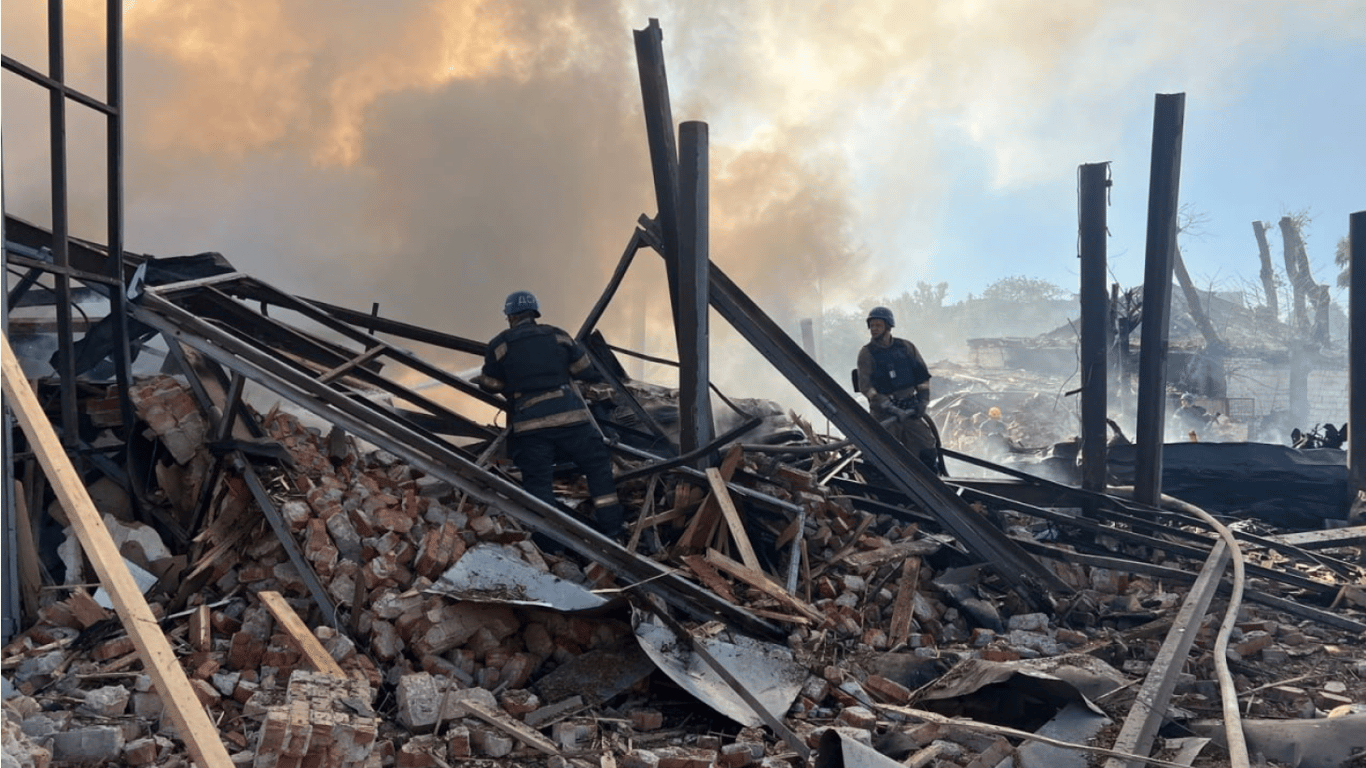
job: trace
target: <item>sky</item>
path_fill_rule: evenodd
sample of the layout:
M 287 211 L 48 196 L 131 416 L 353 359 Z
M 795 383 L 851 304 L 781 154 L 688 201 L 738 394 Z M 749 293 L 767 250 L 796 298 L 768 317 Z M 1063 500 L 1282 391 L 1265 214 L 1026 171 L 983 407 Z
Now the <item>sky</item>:
M 235 266 L 292 293 L 367 310 L 475 339 L 498 332 L 503 295 L 524 288 L 540 295 L 547 319 L 573 329 L 596 302 L 641 214 L 656 213 L 632 31 L 659 21 L 675 120 L 708 123 L 711 259 L 796 337 L 800 319 L 944 281 L 952 303 L 1011 275 L 1038 278 L 1077 290 L 1077 166 L 1111 163 L 1109 272 L 1127 287 L 1142 282 L 1154 102 L 1158 93 L 1186 94 L 1179 202 L 1196 223 L 1180 242 L 1190 272 L 1199 285 L 1233 291 L 1256 284 L 1259 262 L 1251 221 L 1268 221 L 1278 266 L 1280 216 L 1308 214 L 1308 253 L 1319 283 L 1334 283 L 1333 250 L 1353 213 L 1366 205 L 1366 0 L 955 0 L 768 1 L 748 0 L 260 0 L 249 7 L 213 0 L 125 0 L 125 249 L 161 256 L 219 251 Z M 2 79 L 5 205 L 8 212 L 46 226 L 50 222 L 46 94 L 7 71 Z M 639 257 L 603 324 L 611 340 L 670 357 L 660 260 Z M 104 240 L 103 122 L 72 105 L 67 139 L 73 234 Z M 103 1 L 66 0 L 67 81 L 92 96 L 103 97 Z M 2 0 L 0 23 L 4 54 L 46 71 L 46 3 Z

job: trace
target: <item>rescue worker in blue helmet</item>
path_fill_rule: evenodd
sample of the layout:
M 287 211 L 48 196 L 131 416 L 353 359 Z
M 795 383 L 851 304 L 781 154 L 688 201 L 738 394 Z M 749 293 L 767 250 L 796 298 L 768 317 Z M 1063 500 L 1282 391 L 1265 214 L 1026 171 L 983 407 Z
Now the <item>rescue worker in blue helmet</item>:
M 528 291 L 515 291 L 507 296 L 503 308 L 509 327 L 489 341 L 481 374 L 473 380 L 484 390 L 505 396 L 509 427 L 508 454 L 522 475 L 522 487 L 536 497 L 556 507 L 553 484 L 556 457 L 571 459 L 586 476 L 594 510 L 593 527 L 610 538 L 619 538 L 623 532 L 623 511 L 618 498 L 609 451 L 572 379 L 595 383 L 603 380 L 580 345 L 565 331 L 552 325 L 536 323 L 541 314 L 536 296 Z
M 930 372 L 917 347 L 908 340 L 895 338 L 892 333 L 895 323 L 894 315 L 888 307 L 880 306 L 871 309 L 866 319 L 871 340 L 858 352 L 857 373 L 858 388 L 868 399 L 872 415 L 886 426 L 890 433 L 929 468 L 937 472 L 939 468 L 938 448 L 933 430 L 926 420 L 926 410 L 930 400 Z

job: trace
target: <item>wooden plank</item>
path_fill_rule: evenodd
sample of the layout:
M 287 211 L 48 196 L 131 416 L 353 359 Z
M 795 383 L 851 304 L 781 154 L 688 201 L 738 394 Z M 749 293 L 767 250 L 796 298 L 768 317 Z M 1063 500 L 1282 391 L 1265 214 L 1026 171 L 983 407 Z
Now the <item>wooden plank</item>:
M 675 545 L 678 550 L 685 552 L 695 552 L 706 548 L 708 542 L 713 539 L 720 522 L 722 510 L 719 503 L 717 494 L 713 492 L 704 499 L 700 507 Z M 735 444 L 726 454 L 719 469 L 720 476 L 726 484 L 730 481 L 743 459 L 743 450 L 740 444 Z M 708 473 L 714 470 L 708 468 Z
M 910 556 L 922 556 L 934 554 L 942 547 L 941 543 L 928 539 L 921 539 L 912 541 L 904 541 L 874 550 L 867 551 L 848 556 L 844 561 L 858 571 Z
M 327 371 L 318 377 L 319 383 L 326 383 L 370 361 L 381 353 L 388 351 L 389 346 L 382 342 L 371 347 L 361 354 Z
M 284 598 L 277 592 L 267 590 L 259 592 L 258 596 L 280 625 L 295 641 L 314 669 L 321 673 L 344 679 L 348 677 Z
M 690 521 L 684 532 L 677 541 L 676 548 L 683 552 L 702 550 L 712 538 L 721 519 L 721 511 L 714 494 L 708 494 L 700 507 Z
M 774 549 L 780 549 L 796 538 L 801 531 L 805 521 L 805 518 L 810 516 L 809 508 L 806 516 L 799 515 L 793 518 L 778 536 L 774 544 Z
M 32 519 L 29 513 L 23 482 L 16 480 L 14 484 L 14 499 L 16 522 L 16 529 L 21 602 L 24 617 L 29 620 L 37 616 L 39 608 L 39 591 L 43 583 Z
M 729 602 L 735 603 L 739 602 L 730 587 L 729 583 L 724 580 L 716 568 L 712 565 L 701 555 L 689 555 L 681 558 L 702 584 Z
M 898 582 L 897 593 L 894 600 L 888 635 L 890 644 L 895 647 L 908 641 L 912 625 L 914 596 L 918 586 L 920 563 L 919 557 L 909 557 L 903 562 L 901 575 Z
M 652 475 L 649 480 L 644 495 L 644 502 L 635 522 L 626 548 L 631 552 L 635 552 L 642 534 L 645 529 L 651 525 L 651 515 L 654 505 L 654 491 L 660 475 Z
M 210 615 L 210 610 L 207 604 L 200 604 L 191 614 L 189 624 L 188 641 L 195 650 L 202 652 L 212 651 L 212 629 Z
M 560 751 L 555 744 L 535 730 L 512 718 L 492 710 L 477 702 L 470 700 L 463 700 L 455 703 L 461 708 L 491 725 L 502 730 L 523 743 L 548 755 L 560 755 Z
M 46 475 L 67 514 L 81 544 L 107 592 L 124 627 L 138 651 L 171 720 L 198 768 L 235 768 L 219 733 L 198 699 L 156 619 L 128 569 L 100 515 L 29 385 L 5 334 L 0 334 L 3 390 Z
M 1222 539 L 1215 543 L 1195 585 L 1191 587 L 1171 629 L 1151 664 L 1147 675 L 1112 747 L 1114 751 L 1145 756 L 1150 755 L 1154 738 L 1166 712 L 1170 699 L 1203 617 L 1217 591 L 1222 573 L 1229 562 L 1230 551 Z M 1105 768 L 1139 768 L 1141 761 L 1112 757 L 1105 762 Z
M 714 497 L 720 508 L 742 562 L 747 566 L 757 571 L 763 570 L 754 552 L 750 541 L 745 531 L 737 509 L 719 469 L 715 468 L 707 468 L 706 473 Z
M 825 621 L 825 615 L 813 606 L 805 603 L 760 571 L 756 571 L 713 550 L 707 550 L 705 560 L 720 570 L 768 595 L 784 605 L 796 611 L 819 625 Z

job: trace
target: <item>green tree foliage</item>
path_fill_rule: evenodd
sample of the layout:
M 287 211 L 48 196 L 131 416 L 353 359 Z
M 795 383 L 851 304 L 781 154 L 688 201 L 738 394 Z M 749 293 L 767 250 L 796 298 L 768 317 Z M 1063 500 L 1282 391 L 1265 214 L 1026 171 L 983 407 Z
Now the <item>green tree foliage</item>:
M 1064 288 L 1046 280 L 1021 276 L 1013 276 L 1000 279 L 987 286 L 982 293 L 981 299 L 1024 303 L 1040 301 L 1048 301 L 1071 298 L 1073 294 Z
M 935 310 L 942 309 L 949 287 L 947 282 L 941 282 L 933 286 L 921 280 L 916 285 L 914 293 L 905 294 L 902 299 L 911 307 L 922 310 Z

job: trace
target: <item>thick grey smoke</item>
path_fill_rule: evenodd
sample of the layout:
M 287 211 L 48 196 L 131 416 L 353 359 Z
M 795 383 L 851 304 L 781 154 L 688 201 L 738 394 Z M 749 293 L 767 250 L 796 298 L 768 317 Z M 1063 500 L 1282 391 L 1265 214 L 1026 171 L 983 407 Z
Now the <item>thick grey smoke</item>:
M 1197 57 L 1217 58 L 1206 79 L 1241 65 L 1232 51 L 1197 50 L 1192 41 L 1212 27 L 1241 46 L 1273 46 L 1285 19 L 1261 11 L 1278 3 L 1163 4 L 1098 2 L 951 3 L 897 0 L 827 3 L 402 0 L 390 2 L 131 0 L 125 4 L 127 249 L 167 256 L 210 250 L 287 291 L 367 310 L 376 301 L 386 316 L 478 339 L 498 331 L 502 296 L 523 287 L 541 295 L 549 320 L 572 328 L 597 299 L 639 215 L 655 210 L 632 32 L 659 17 L 677 121 L 702 120 L 711 124 L 711 257 L 796 337 L 799 319 L 876 294 L 897 292 L 934 258 L 933 223 L 942 216 L 953 174 L 951 151 L 965 143 L 986 146 L 999 185 L 1029 184 L 1047 170 L 1105 156 L 1120 124 L 1110 100 L 1116 89 L 1156 70 L 1176 71 Z M 46 94 L 7 72 L 4 93 L 5 200 L 10 213 L 48 223 Z M 100 121 L 71 106 L 71 204 L 75 234 L 103 241 L 104 189 Z M 620 301 L 603 323 L 618 344 L 638 341 L 641 313 L 650 319 L 642 344 L 652 355 L 673 356 L 660 270 L 643 252 Z M 103 2 L 67 1 L 67 78 L 87 94 L 103 95 Z M 45 70 L 45 4 L 4 0 L 5 54 Z M 1351 4 L 1324 4 L 1322 30 L 1351 29 Z M 718 378 L 740 375 L 750 364 L 725 359 L 713 366 Z M 1148 110 L 1151 90 L 1126 109 Z M 717 344 L 729 337 L 713 320 Z M 1182 78 L 1172 90 L 1198 85 Z

